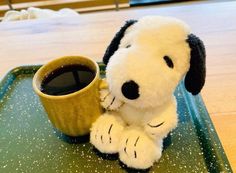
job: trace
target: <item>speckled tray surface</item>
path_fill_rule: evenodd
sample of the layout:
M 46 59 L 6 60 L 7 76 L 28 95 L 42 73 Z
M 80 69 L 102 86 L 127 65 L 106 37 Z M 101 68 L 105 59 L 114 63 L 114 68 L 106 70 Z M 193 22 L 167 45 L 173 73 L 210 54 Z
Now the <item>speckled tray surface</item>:
M 17 172 L 40 172 L 45 173 L 50 172 L 81 172 L 90 173 L 94 172 L 107 173 L 138 172 L 135 170 L 128 169 L 118 161 L 117 156 L 111 156 L 101 155 L 95 151 L 88 141 L 88 137 L 70 139 L 54 129 L 48 120 L 45 112 L 32 88 L 32 78 L 34 74 L 40 66 L 25 66 L 16 68 L 11 71 L 4 77 L 0 83 L 0 173 Z M 178 102 L 178 110 L 180 121 L 177 128 L 170 134 L 169 141 L 165 145 L 162 158 L 150 169 L 142 172 L 176 173 L 177 172 L 185 173 L 196 172 L 232 172 L 228 161 L 214 128 L 202 100 L 200 96 L 192 96 L 186 92 L 182 84 L 180 84 L 175 92 Z M 101 75 L 103 75 L 104 66 L 100 65 L 101 71 Z

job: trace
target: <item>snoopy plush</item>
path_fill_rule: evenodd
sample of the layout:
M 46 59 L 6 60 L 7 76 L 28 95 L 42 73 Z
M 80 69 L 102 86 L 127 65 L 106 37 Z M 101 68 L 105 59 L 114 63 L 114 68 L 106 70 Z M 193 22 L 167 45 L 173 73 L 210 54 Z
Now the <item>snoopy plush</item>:
M 186 89 L 194 95 L 198 94 L 202 88 L 205 82 L 205 49 L 202 41 L 197 37 L 190 33 L 189 27 L 183 22 L 177 19 L 169 17 L 153 16 L 148 16 L 140 19 L 127 21 L 115 36 L 107 49 L 103 59 L 104 63 L 107 64 L 106 73 L 106 80 L 108 84 L 108 89 L 101 90 L 101 103 L 107 111 L 97 119 L 91 128 L 90 139 L 91 143 L 102 153 L 119 154 L 119 159 L 129 167 L 139 169 L 146 169 L 152 166 L 154 162 L 160 159 L 162 152 L 162 143 L 167 134 L 177 126 L 178 119 L 177 112 L 177 105 L 173 93 L 176 87 L 183 77 Z

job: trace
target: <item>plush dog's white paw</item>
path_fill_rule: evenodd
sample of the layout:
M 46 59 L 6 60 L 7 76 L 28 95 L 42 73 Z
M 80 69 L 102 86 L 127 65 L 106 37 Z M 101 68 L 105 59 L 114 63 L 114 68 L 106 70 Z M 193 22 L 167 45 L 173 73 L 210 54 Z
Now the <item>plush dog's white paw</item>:
M 100 90 L 100 95 L 101 105 L 107 110 L 115 110 L 119 109 L 122 105 L 123 103 L 118 99 L 111 94 L 108 89 L 104 89 Z
M 90 141 L 100 152 L 105 153 L 113 154 L 118 152 L 118 146 L 120 139 L 121 134 L 124 128 L 124 123 L 121 119 L 120 117 L 106 113 L 105 114 L 99 117 L 93 124 L 91 130 L 90 137 Z
M 174 114 L 167 114 L 165 117 L 165 119 L 161 117 L 157 117 L 155 118 L 151 121 L 144 125 L 144 129 L 147 134 L 152 138 L 157 139 L 162 139 L 166 137 L 170 132 L 172 130 L 175 128 L 176 128 L 178 120 L 177 115 L 173 113 Z
M 159 143 L 154 142 L 154 140 L 149 137 L 142 131 L 138 129 L 129 129 L 123 133 L 123 135 L 121 138 L 121 142 L 119 146 L 119 157 L 121 161 L 129 167 L 139 169 L 146 169 L 152 166 L 154 162 L 158 160 L 161 156 L 162 149 L 162 145 L 160 141 Z

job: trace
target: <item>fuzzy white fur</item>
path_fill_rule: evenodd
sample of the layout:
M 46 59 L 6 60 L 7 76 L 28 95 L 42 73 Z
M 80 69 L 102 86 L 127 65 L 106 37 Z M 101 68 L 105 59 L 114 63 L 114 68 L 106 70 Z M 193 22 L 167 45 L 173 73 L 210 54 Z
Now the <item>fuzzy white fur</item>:
M 120 43 L 119 48 L 110 59 L 106 71 L 109 90 L 101 90 L 101 98 L 103 107 L 111 111 L 101 116 L 93 125 L 91 129 L 91 143 L 99 150 L 104 153 L 119 153 L 120 160 L 129 167 L 141 169 L 149 168 L 156 161 L 161 157 L 162 147 L 162 140 L 172 130 L 177 126 L 178 119 L 176 111 L 176 102 L 173 93 L 179 82 L 189 69 L 190 63 L 190 49 L 186 40 L 189 34 L 189 27 L 181 21 L 174 18 L 155 16 L 142 17 L 137 23 L 135 23 L 126 30 L 125 34 Z M 139 86 L 139 98 L 132 100 L 128 99 L 121 93 L 121 88 L 124 83 L 131 80 L 135 81 Z M 174 68 L 169 68 L 163 58 L 164 56 L 168 56 L 173 60 Z M 113 105 L 110 104 L 113 99 Z M 128 44 L 130 47 L 126 48 Z

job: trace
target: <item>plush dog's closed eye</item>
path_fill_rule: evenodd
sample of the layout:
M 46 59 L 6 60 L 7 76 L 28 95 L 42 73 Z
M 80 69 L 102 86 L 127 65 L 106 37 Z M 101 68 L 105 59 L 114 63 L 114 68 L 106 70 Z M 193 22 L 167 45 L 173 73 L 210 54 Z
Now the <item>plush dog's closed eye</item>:
M 174 66 L 173 62 L 169 56 L 164 56 L 163 59 L 164 59 L 166 63 L 169 68 L 174 68 Z

